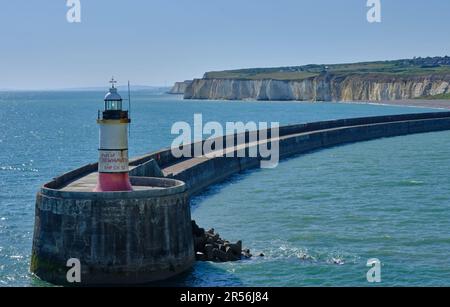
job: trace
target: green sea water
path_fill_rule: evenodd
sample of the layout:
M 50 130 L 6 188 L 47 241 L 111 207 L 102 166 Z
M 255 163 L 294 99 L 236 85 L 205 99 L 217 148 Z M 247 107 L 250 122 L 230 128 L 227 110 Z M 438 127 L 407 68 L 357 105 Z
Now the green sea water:
M 236 175 L 192 200 L 192 215 L 203 228 L 213 227 L 227 240 L 242 240 L 255 256 L 249 260 L 231 263 L 197 263 L 189 272 L 157 285 L 194 286 L 366 286 L 367 259 L 376 257 L 381 261 L 382 285 L 390 286 L 423 285 L 450 286 L 450 262 L 448 258 L 450 249 L 450 160 L 449 131 L 381 139 L 337 147 L 315 152 L 285 160 L 275 169 L 255 170 Z M 102 107 L 103 92 L 0 92 L 0 286 L 49 286 L 29 274 L 29 268 L 34 219 L 35 195 L 41 184 L 56 176 L 97 159 L 98 128 L 96 124 L 97 109 Z M 169 146 L 175 136 L 170 133 L 172 124 L 177 121 L 193 122 L 194 113 L 203 113 L 203 121 L 279 121 L 282 125 L 331 119 L 433 111 L 428 109 L 359 104 L 275 102 L 183 101 L 180 97 L 147 91 L 133 94 L 130 156 L 136 156 Z

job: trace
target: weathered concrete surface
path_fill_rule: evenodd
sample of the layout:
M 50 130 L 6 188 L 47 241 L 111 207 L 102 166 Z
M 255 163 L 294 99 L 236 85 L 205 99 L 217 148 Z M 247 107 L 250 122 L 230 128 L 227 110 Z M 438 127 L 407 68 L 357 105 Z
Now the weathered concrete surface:
M 194 260 L 193 242 L 189 206 L 189 196 L 196 194 L 236 173 L 259 166 L 261 157 L 250 158 L 200 157 L 176 159 L 169 148 L 134 159 L 130 163 L 133 174 L 145 177 L 131 177 L 135 192 L 97 193 L 89 192 L 95 183 L 97 164 L 90 164 L 59 177 L 44 186 L 38 194 L 36 205 L 36 219 L 31 270 L 44 280 L 59 283 L 65 283 L 66 261 L 70 258 L 79 258 L 82 262 L 84 280 L 87 284 L 140 283 L 163 279 L 178 273 L 190 267 Z M 336 120 L 280 127 L 279 138 L 270 137 L 250 144 L 248 132 L 244 135 L 246 142 L 243 147 L 259 146 L 267 141 L 279 141 L 281 159 L 315 150 L 348 143 L 416 133 L 450 130 L 450 112 L 411 114 Z M 147 176 L 162 175 L 167 178 L 147 178 Z M 235 151 L 240 148 L 226 148 L 227 151 Z M 225 136 L 216 140 L 225 142 Z M 167 177 L 183 181 L 170 181 Z M 258 135 L 265 135 L 264 131 L 259 131 Z
M 129 175 L 131 176 L 135 176 L 156 177 L 164 177 L 164 175 L 159 166 L 157 162 L 153 159 L 139 165 L 139 167 L 131 167 L 130 170 Z
M 307 123 L 280 127 L 279 137 L 280 145 L 280 158 L 285 158 L 290 156 L 336 145 L 385 137 L 445 130 L 449 130 L 450 112 L 437 112 L 435 113 L 424 113 L 356 118 Z M 168 148 L 131 160 L 130 165 L 133 174 L 140 176 L 162 176 L 177 179 L 184 181 L 191 196 L 199 193 L 211 185 L 221 181 L 238 172 L 260 166 L 261 157 L 253 158 L 209 158 L 205 157 L 181 158 L 176 158 L 171 154 L 172 149 Z M 60 184 L 87 176 L 93 176 L 97 169 L 97 164 L 91 164 L 62 176 L 56 179 Z M 258 146 L 258 144 L 249 144 L 248 132 L 245 137 L 247 143 L 243 146 Z M 225 136 L 217 139 L 225 144 Z M 235 141 L 238 136 L 234 135 Z
M 139 284 L 168 278 L 186 270 L 192 266 L 195 256 L 193 245 L 189 199 L 184 183 L 175 180 L 151 178 L 132 178 L 132 184 L 136 187 L 150 186 L 150 189 L 143 189 L 133 192 L 121 192 L 103 193 L 81 192 L 77 189 L 52 189 L 45 187 L 37 194 L 36 215 L 31 266 L 31 271 L 42 279 L 55 284 L 66 284 L 67 262 L 71 257 L 81 260 L 81 285 Z
M 280 128 L 279 146 L 281 159 L 308 152 L 338 145 L 355 142 L 371 140 L 377 138 L 398 136 L 416 133 L 422 133 L 435 131 L 450 130 L 450 113 L 446 112 L 432 113 L 373 117 L 338 120 L 288 126 Z M 236 173 L 249 169 L 259 167 L 261 158 L 221 158 L 195 157 L 191 159 L 181 161 L 162 168 L 165 175 L 184 181 L 188 188 L 190 195 L 198 194 L 211 185 L 219 182 Z M 245 146 L 260 146 L 261 142 L 257 145 L 248 143 Z

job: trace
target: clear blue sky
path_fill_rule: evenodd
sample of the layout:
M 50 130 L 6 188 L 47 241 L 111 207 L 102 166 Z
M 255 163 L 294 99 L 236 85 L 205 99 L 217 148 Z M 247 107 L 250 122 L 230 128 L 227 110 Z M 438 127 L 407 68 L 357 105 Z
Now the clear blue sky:
M 366 19 L 366 0 L 124 0 L 82 0 L 82 24 L 69 24 L 66 20 L 66 0 L 1 0 L 0 8 L 0 88 L 34 89 L 94 86 L 104 85 L 111 74 L 121 81 L 129 79 L 135 84 L 158 85 L 170 85 L 173 81 L 201 77 L 205 71 L 250 67 L 288 66 L 315 63 L 330 63 L 405 58 L 416 56 L 430 56 L 450 54 L 450 0 L 382 0 L 382 24 L 369 24 Z

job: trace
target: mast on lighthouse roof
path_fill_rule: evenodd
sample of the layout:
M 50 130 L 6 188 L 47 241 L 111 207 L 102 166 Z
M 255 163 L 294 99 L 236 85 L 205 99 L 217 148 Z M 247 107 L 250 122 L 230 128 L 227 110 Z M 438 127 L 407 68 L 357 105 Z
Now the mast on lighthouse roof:
M 122 110 L 122 98 L 119 94 L 115 85 L 117 82 L 112 78 L 111 82 L 111 87 L 104 98 L 104 110 L 101 117 L 97 121 L 100 127 L 100 142 L 99 153 L 98 176 L 98 182 L 95 191 L 100 192 L 125 191 L 131 191 L 132 187 L 129 179 L 128 142 L 128 126 L 131 121 L 127 110 Z

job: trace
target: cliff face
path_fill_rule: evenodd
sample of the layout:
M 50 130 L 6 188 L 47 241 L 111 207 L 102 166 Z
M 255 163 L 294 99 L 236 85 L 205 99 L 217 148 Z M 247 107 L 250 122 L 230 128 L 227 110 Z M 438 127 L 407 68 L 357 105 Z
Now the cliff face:
M 169 94 L 184 94 L 186 89 L 192 82 L 191 80 L 185 80 L 187 81 L 180 82 L 176 82 L 172 88 L 169 92 Z
M 298 81 L 269 80 L 211 79 L 196 79 L 185 88 L 184 99 L 208 99 L 241 100 L 249 99 L 256 100 L 289 100 L 312 101 L 371 101 L 408 99 L 450 93 L 450 75 L 444 74 L 412 76 L 405 77 L 382 75 L 361 74 L 345 76 L 339 76 L 327 74 Z

